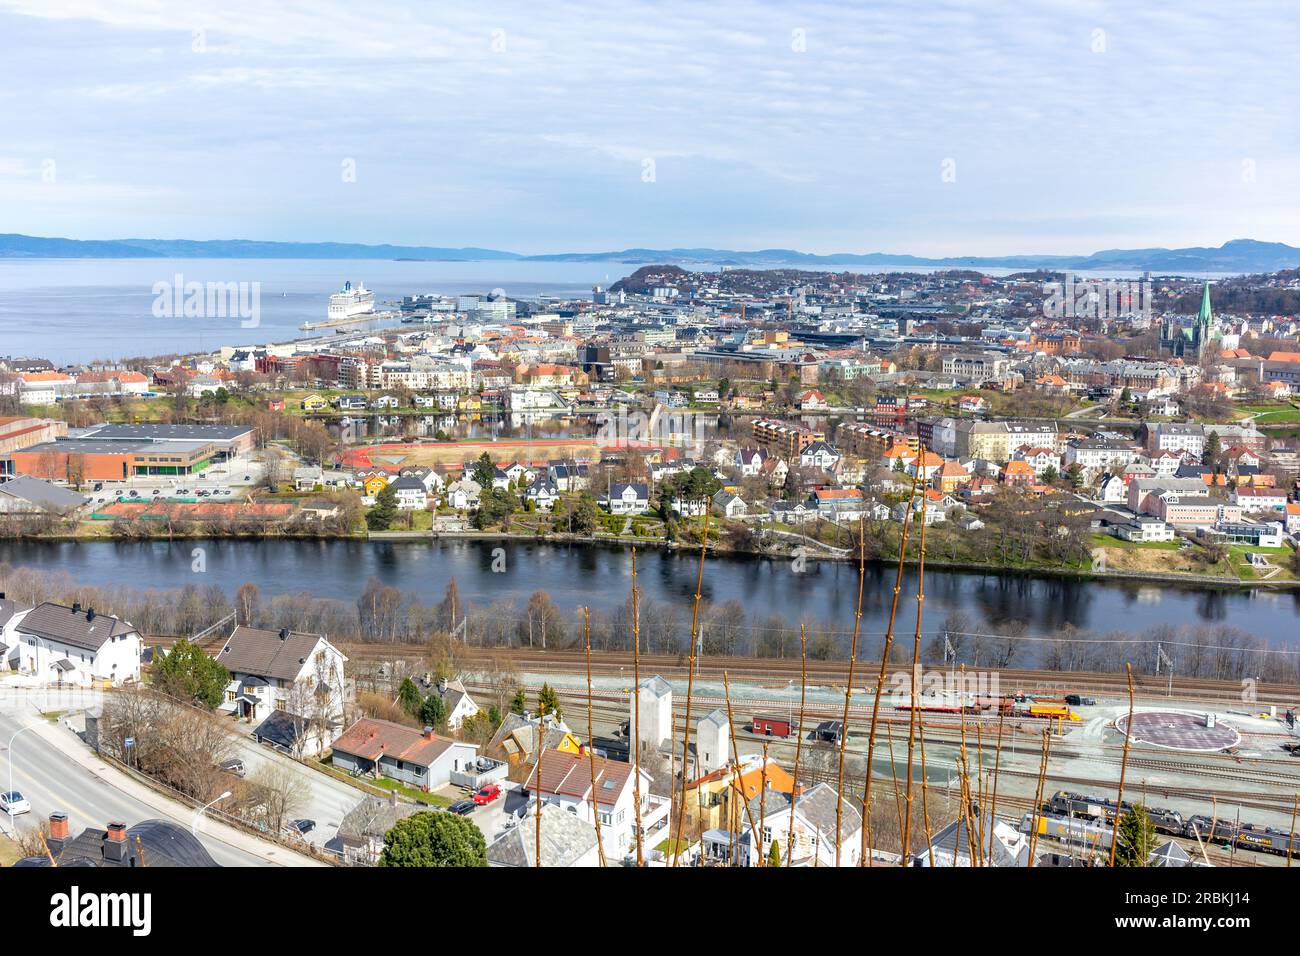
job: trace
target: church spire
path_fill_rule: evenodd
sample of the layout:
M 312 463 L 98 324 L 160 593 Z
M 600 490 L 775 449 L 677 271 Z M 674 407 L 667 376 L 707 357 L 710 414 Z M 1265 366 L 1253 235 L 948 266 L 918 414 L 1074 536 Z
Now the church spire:
M 1212 325 L 1213 321 L 1213 317 L 1210 294 L 1210 283 L 1207 281 L 1204 286 L 1203 297 L 1197 320 L 1197 324 L 1207 326 Z

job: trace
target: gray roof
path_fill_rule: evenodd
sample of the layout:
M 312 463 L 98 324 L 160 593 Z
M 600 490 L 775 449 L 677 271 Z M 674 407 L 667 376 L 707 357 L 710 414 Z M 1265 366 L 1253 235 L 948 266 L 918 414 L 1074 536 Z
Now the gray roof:
M 152 441 L 166 440 L 191 442 L 198 441 L 229 442 L 246 435 L 251 429 L 244 425 L 123 423 L 110 423 L 87 432 L 88 436 L 98 439 L 136 439 Z
M 0 628 L 6 624 L 17 614 L 30 609 L 31 606 L 11 599 L 0 598 Z
M 284 632 L 254 628 L 238 625 L 216 658 L 231 672 L 287 680 L 294 680 L 324 635 L 292 631 Z
M 382 838 L 399 820 L 418 812 L 428 809 L 417 804 L 393 803 L 388 799 L 372 796 L 366 796 L 344 816 L 338 828 L 338 837 L 343 838 L 361 839 L 370 838 Z
M 716 709 L 700 718 L 700 724 L 708 723 L 718 727 L 728 727 L 728 722 L 725 712 L 721 709 Z
M 96 651 L 111 638 L 139 632 L 135 628 L 113 616 L 95 613 L 92 609 L 83 610 L 49 602 L 45 602 L 33 609 L 17 626 L 17 631 L 87 650 Z
M 661 698 L 672 693 L 671 685 L 660 676 L 656 675 L 654 676 L 642 679 L 638 686 L 638 689 L 647 689 L 651 691 L 654 697 Z
M 62 512 L 74 509 L 87 503 L 87 498 L 73 491 L 27 475 L 20 475 L 0 484 L 0 497 L 9 496 L 22 500 L 46 510 Z
M 548 804 L 543 806 L 541 813 L 541 866 L 546 867 L 572 867 L 595 847 L 597 838 L 595 827 L 556 805 Z M 537 822 L 535 817 L 531 816 L 504 833 L 487 848 L 487 857 L 490 865 L 506 867 L 532 867 L 536 865 Z

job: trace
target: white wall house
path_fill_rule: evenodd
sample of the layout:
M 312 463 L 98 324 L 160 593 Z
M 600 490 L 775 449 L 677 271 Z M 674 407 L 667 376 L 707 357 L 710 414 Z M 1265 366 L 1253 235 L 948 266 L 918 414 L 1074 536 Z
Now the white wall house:
M 343 667 L 347 658 L 322 635 L 282 629 L 278 631 L 238 625 L 215 658 L 232 673 L 220 709 L 259 725 L 277 710 L 299 718 L 293 749 L 304 756 L 319 753 L 342 728 L 347 694 Z
M 648 488 L 645 484 L 621 484 L 615 483 L 611 487 L 607 496 L 603 496 L 601 503 L 606 506 L 610 513 L 618 515 L 629 515 L 642 514 L 648 511 L 650 504 Z
M 548 749 L 541 756 L 540 782 L 536 765 L 524 785 L 531 803 L 539 799 L 546 805 L 557 806 L 594 826 L 597 813 L 600 821 L 601 839 L 607 860 L 619 860 L 634 851 L 637 819 L 635 774 L 639 774 L 640 812 L 642 832 L 648 834 L 667 827 L 671 808 L 671 800 L 650 795 L 651 775 L 624 762 Z M 595 766 L 595 788 L 592 784 L 592 760 Z
M 84 608 L 78 603 L 68 606 L 45 602 L 26 613 L 13 629 L 17 652 L 17 671 L 51 682 L 87 686 L 96 681 L 106 681 L 116 684 L 140 679 L 141 634 L 130 624 L 110 615 L 96 613 L 93 608 Z
M 858 865 L 861 849 L 861 815 L 853 800 L 847 797 L 841 802 L 839 837 L 836 839 L 837 796 L 834 788 L 824 782 L 795 798 L 792 851 L 787 854 L 791 829 L 791 815 L 788 801 L 776 798 L 771 791 L 761 804 L 767 815 L 759 819 L 757 801 L 750 801 L 756 827 L 762 828 L 764 855 L 774 839 L 780 842 L 783 866 L 814 866 L 827 867 L 836 866 L 836 847 L 839 843 L 839 867 L 854 867 Z M 757 865 L 758 848 L 755 839 L 749 841 L 750 866 Z

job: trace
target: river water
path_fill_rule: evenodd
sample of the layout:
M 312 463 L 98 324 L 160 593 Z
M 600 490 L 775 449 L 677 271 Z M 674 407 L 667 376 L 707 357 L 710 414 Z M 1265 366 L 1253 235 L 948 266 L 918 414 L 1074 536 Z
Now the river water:
M 353 602 L 372 576 L 429 604 L 438 602 L 453 576 L 463 598 L 480 608 L 505 599 L 523 609 L 534 590 L 543 589 L 565 610 L 583 606 L 614 608 L 628 599 L 632 553 L 626 548 L 480 540 L 406 541 L 299 540 L 147 542 L 41 542 L 0 540 L 0 563 L 61 572 L 89 585 L 159 588 L 217 584 L 230 596 L 245 582 L 255 582 L 265 595 L 299 592 Z M 1099 634 L 1120 631 L 1135 635 L 1158 625 L 1191 626 L 1221 622 L 1267 639 L 1273 645 L 1296 644 L 1300 633 L 1300 591 L 1217 590 L 1128 581 L 1117 582 L 931 569 L 925 574 L 925 630 L 939 629 L 948 613 L 959 610 L 996 634 L 998 622 L 1023 621 L 1032 635 L 1052 636 L 1067 624 Z M 851 627 L 857 591 L 857 566 L 840 562 L 809 562 L 805 572 L 796 574 L 789 560 L 718 556 L 706 562 L 702 594 L 710 602 L 740 601 L 751 622 L 772 614 Z M 638 553 L 638 581 L 646 598 L 688 606 L 694 592 L 698 557 L 690 552 L 649 549 Z M 884 632 L 895 570 L 890 566 L 868 565 L 862 627 L 866 635 Z M 908 634 L 915 624 L 915 570 L 907 572 L 897 627 Z M 194 548 L 203 548 L 205 572 L 192 572 Z M 493 572 L 493 550 L 504 550 L 505 571 Z

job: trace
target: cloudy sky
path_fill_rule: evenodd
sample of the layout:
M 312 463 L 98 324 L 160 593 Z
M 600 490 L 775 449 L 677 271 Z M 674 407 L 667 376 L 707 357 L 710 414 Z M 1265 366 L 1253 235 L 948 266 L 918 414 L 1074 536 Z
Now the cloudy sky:
M 1084 253 L 1110 247 L 1209 245 L 1244 237 L 1300 243 L 1299 21 L 1292 2 L 928 2 L 889 0 L 868 3 L 734 2 L 368 2 L 0 0 L 0 231 L 77 237 L 255 238 L 484 246 L 528 253 L 677 245 L 928 254 Z

